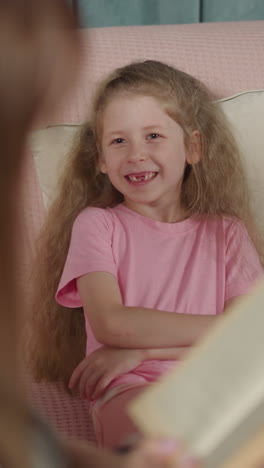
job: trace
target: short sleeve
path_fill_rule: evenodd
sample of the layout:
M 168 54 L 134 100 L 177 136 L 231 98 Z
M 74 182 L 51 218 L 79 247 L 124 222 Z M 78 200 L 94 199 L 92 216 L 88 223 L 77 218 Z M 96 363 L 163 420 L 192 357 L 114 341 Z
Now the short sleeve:
M 82 305 L 76 283 L 77 278 L 88 273 L 101 271 L 110 273 L 117 277 L 117 270 L 112 251 L 112 243 L 113 223 L 109 214 L 104 209 L 89 207 L 80 213 L 74 222 L 69 249 L 62 275 L 56 295 L 57 302 L 67 307 L 81 307 Z
M 244 225 L 238 221 L 233 220 L 228 227 L 226 231 L 226 281 L 225 302 L 233 297 L 234 297 L 249 293 L 251 289 L 259 278 L 263 275 L 263 269 L 255 247 Z

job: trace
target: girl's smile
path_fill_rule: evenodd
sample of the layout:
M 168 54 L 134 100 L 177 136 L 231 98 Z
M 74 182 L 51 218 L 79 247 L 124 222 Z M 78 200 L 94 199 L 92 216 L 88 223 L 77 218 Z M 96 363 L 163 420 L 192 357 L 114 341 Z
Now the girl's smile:
M 148 183 L 154 179 L 158 174 L 158 172 L 148 171 L 146 172 L 142 172 L 129 174 L 124 177 L 128 180 L 129 184 L 130 183 L 134 185 L 144 185 Z
M 181 186 L 185 169 L 189 156 L 186 150 L 183 130 L 164 110 L 161 103 L 156 99 L 150 96 L 127 94 L 118 96 L 112 99 L 103 112 L 101 123 L 100 162 L 100 170 L 107 174 L 115 188 L 123 194 L 125 205 L 141 214 L 161 220 L 170 222 L 181 219 L 182 213 L 180 201 Z

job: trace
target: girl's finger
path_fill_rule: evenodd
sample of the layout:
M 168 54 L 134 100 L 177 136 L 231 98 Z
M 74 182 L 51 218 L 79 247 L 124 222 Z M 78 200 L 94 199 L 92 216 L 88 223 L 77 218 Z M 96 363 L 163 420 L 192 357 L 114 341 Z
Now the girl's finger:
M 99 378 L 94 388 L 94 390 L 92 394 L 92 399 L 94 399 L 99 398 L 108 385 L 110 384 L 113 379 L 113 378 L 111 375 L 107 374 L 100 378 Z
M 71 389 L 76 385 L 86 367 L 88 366 L 89 361 L 87 357 L 80 362 L 74 370 L 70 378 L 68 386 Z
M 93 391 L 94 387 L 96 384 L 100 375 L 98 375 L 98 370 L 93 368 L 87 367 L 83 372 L 79 380 L 79 391 L 81 398 L 86 398 L 90 399 L 92 391 Z
M 96 386 L 97 382 L 96 377 L 94 377 L 92 382 L 87 380 L 85 390 L 84 394 L 85 393 L 84 397 L 88 400 L 93 400 L 94 398 L 93 396 L 94 390 Z
M 88 384 L 89 386 L 91 379 L 92 381 L 92 370 L 88 368 L 86 368 L 81 375 L 79 379 L 78 385 L 79 393 L 81 398 L 86 398 L 86 388 Z
M 168 467 L 174 466 L 178 468 L 191 468 L 198 467 L 198 462 L 185 451 L 183 445 L 180 441 L 167 439 L 163 440 L 156 440 L 144 442 L 139 449 L 142 455 L 146 462 L 146 468 L 151 461 L 151 467 Z
M 178 468 L 177 464 L 172 463 L 174 457 L 178 450 L 178 443 L 173 440 L 146 440 L 138 443 L 134 451 L 130 452 L 128 456 L 129 461 L 128 466 L 130 468 L 166 468 L 170 466 L 174 466 Z

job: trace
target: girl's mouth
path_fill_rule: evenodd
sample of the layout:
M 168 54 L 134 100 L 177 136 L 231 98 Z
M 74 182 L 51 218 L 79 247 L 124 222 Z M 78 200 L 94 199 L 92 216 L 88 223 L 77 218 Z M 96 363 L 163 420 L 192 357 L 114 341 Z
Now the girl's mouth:
M 135 184 L 144 184 L 149 182 L 155 178 L 157 176 L 158 172 L 148 171 L 149 172 L 132 173 L 125 176 L 125 177 L 130 183 Z

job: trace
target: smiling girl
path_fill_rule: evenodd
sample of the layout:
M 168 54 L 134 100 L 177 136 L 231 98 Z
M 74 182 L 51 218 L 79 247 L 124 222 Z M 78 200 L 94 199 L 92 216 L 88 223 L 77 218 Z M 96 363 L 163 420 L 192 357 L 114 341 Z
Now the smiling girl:
M 69 160 L 58 197 L 51 209 L 42 237 L 33 321 L 35 325 L 31 345 L 31 354 L 36 378 L 63 379 L 72 388 L 79 384 L 80 394 L 91 400 L 91 410 L 98 442 L 102 446 L 115 447 L 136 429 L 125 412 L 126 404 L 148 385 L 155 381 L 179 361 L 189 346 L 193 346 L 219 319 L 233 300 L 248 292 L 262 272 L 248 201 L 248 193 L 236 143 L 220 110 L 203 84 L 189 75 L 160 62 L 148 61 L 128 65 L 115 71 L 100 86 L 95 97 L 91 121 L 83 125 L 79 141 Z

